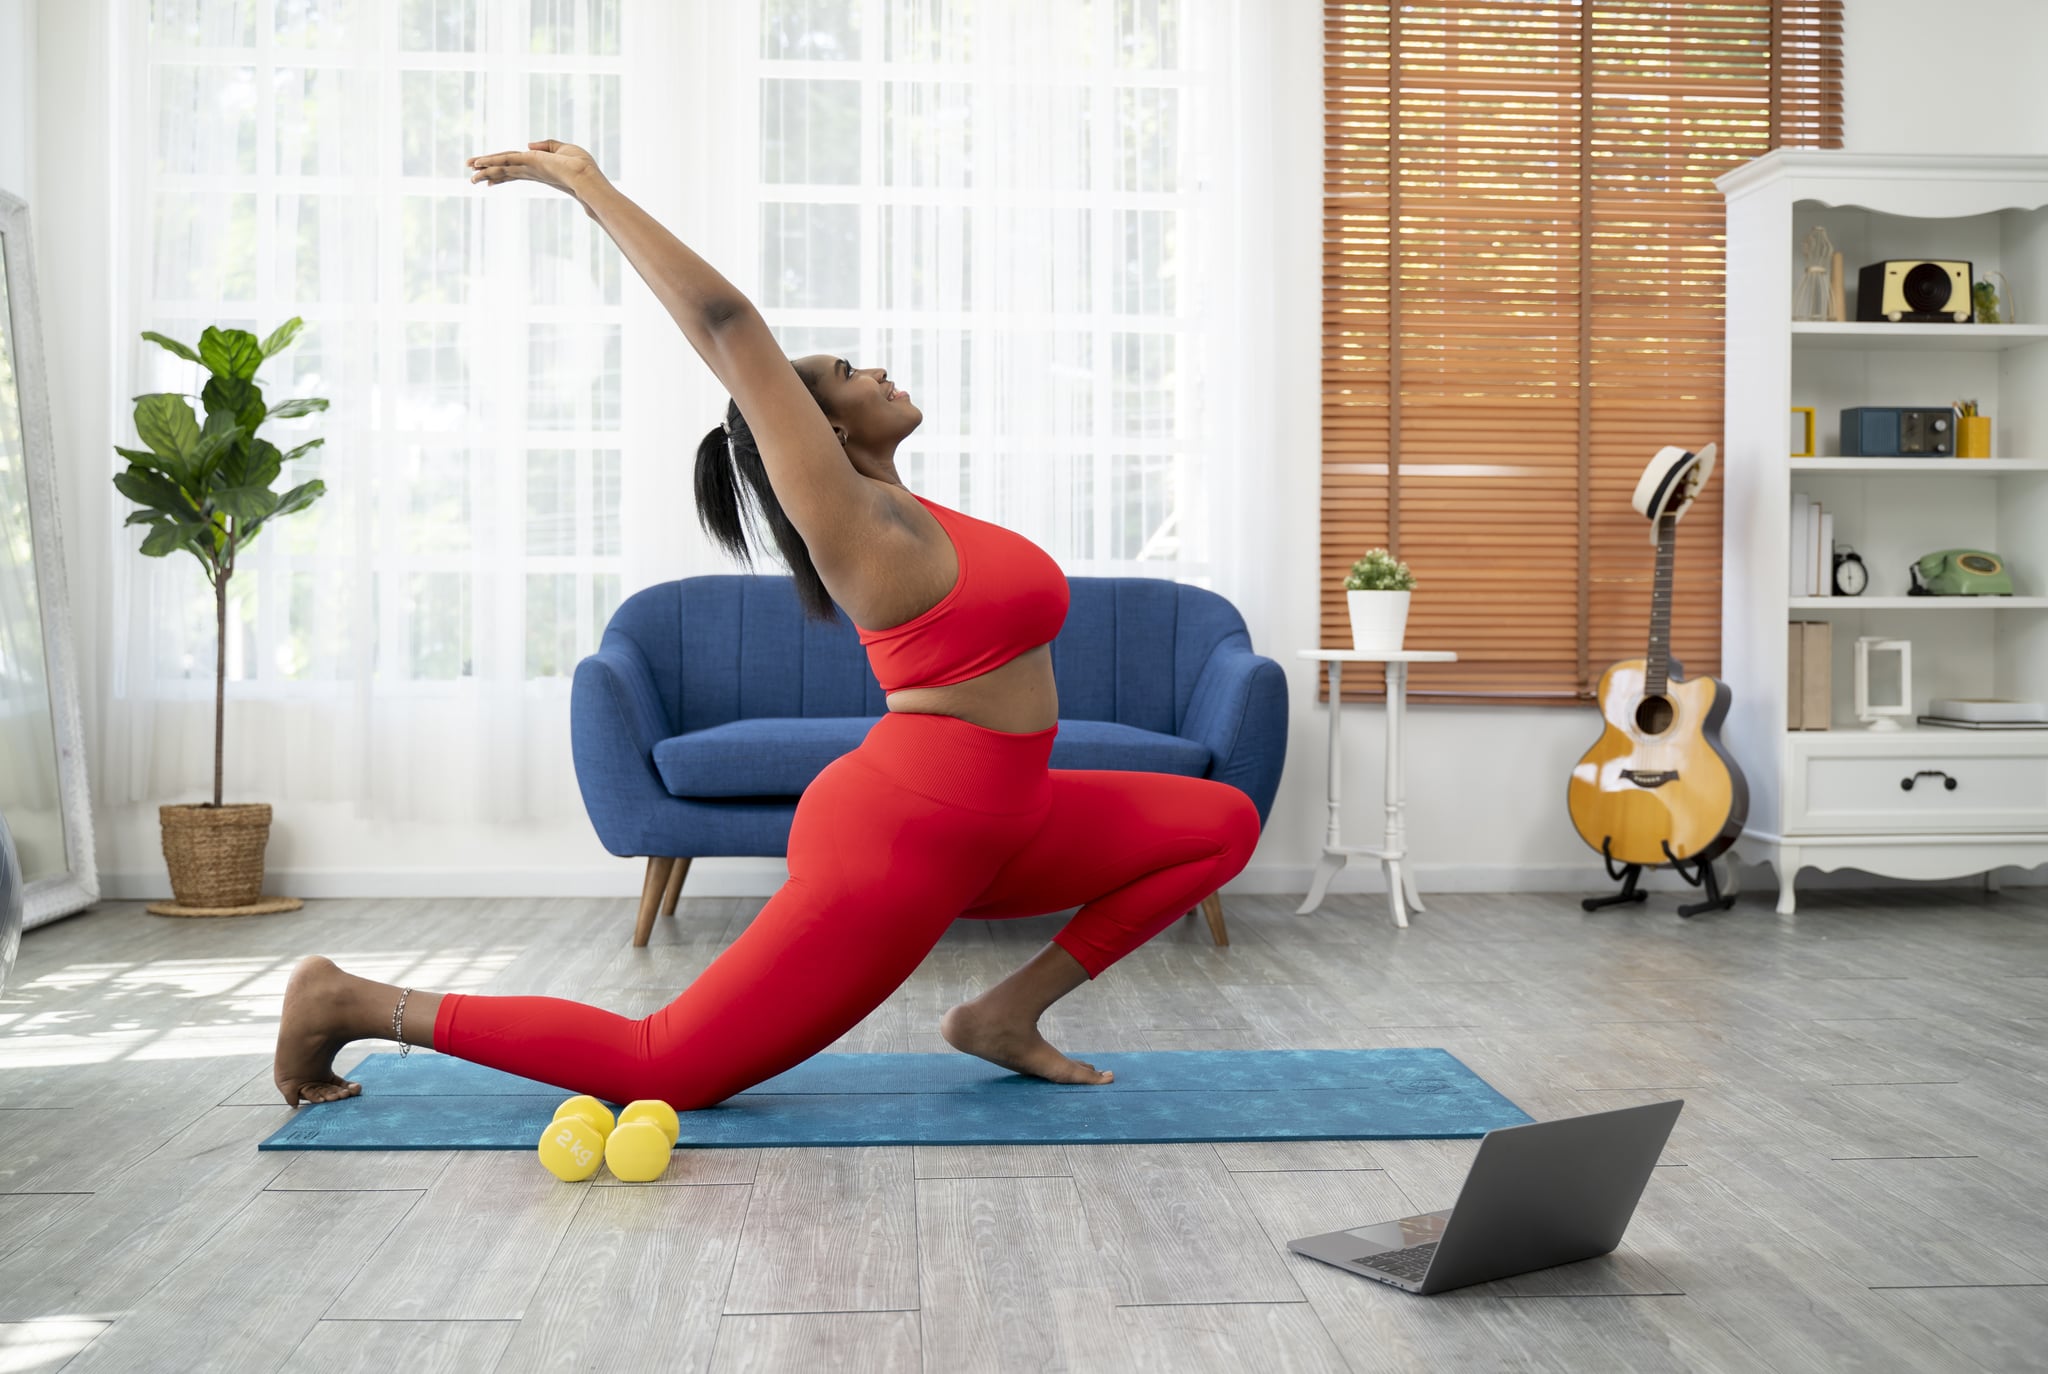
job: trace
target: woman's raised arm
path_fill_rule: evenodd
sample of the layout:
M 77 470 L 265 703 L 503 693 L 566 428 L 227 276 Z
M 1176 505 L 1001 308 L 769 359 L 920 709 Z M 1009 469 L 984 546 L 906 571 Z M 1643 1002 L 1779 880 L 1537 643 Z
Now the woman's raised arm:
M 553 139 L 530 143 L 528 150 L 482 155 L 469 160 L 473 181 L 533 180 L 571 194 L 610 237 L 681 328 L 689 342 L 725 386 L 753 432 L 774 490 L 820 566 L 829 566 L 872 530 L 871 494 L 840 446 L 836 435 L 754 305 L 720 273 L 609 182 L 586 150 Z

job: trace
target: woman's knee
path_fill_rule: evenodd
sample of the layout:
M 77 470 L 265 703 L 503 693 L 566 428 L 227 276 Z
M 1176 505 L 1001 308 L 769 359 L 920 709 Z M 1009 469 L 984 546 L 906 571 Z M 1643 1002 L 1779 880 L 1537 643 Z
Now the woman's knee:
M 1261 832 L 1261 823 L 1256 805 L 1244 792 L 1231 784 L 1215 782 L 1214 803 L 1217 809 L 1215 832 L 1229 851 L 1247 861 L 1255 848 Z

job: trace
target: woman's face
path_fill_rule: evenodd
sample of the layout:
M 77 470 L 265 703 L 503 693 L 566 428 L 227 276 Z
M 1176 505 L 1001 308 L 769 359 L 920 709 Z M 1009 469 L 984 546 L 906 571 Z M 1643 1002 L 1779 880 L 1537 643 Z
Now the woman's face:
M 883 367 L 854 368 L 848 360 L 834 355 L 811 355 L 795 363 L 812 385 L 829 422 L 844 433 L 846 447 L 888 453 L 921 423 L 922 416 L 907 392 L 899 389 Z

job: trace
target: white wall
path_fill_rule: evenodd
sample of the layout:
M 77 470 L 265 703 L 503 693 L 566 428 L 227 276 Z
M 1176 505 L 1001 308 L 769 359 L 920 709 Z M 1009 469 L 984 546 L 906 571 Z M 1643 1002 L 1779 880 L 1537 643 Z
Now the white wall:
M 0 0 L 0 189 L 27 199 L 31 187 L 35 80 L 33 9 L 28 0 Z
M 1292 655 L 1317 639 L 1317 550 L 1299 536 L 1318 505 L 1321 172 L 1320 7 L 1309 0 L 1274 2 L 1269 52 L 1278 72 L 1269 132 L 1272 323 L 1279 354 L 1270 468 L 1276 496 L 1260 526 L 1231 532 L 1276 560 L 1269 602 L 1242 606 L 1257 646 L 1288 671 L 1293 709 L 1283 785 L 1253 865 L 1232 887 L 1244 891 L 1302 891 L 1322 842 L 1326 710 L 1315 704 L 1314 669 Z M 90 101 L 61 101 L 64 92 L 101 89 L 107 75 L 107 6 L 55 0 L 0 0 L 0 45 L 30 31 L 39 95 L 32 139 L 12 133 L 7 58 L 0 54 L 0 184 L 13 158 L 41 170 L 30 192 L 40 250 L 71 581 L 86 682 L 96 682 L 107 625 L 112 430 L 110 307 L 112 187 L 105 174 L 109 118 Z M 1416 707 L 1409 720 L 1409 839 L 1425 890 L 1596 889 L 1605 882 L 1563 814 L 1564 778 L 1599 730 L 1591 710 Z M 2048 5 L 2031 0 L 1952 0 L 1940 8 L 1942 28 L 1965 37 L 1967 79 L 1930 85 L 1911 71 L 1932 7 L 1919 0 L 1847 0 L 1845 114 L 1851 149 L 2048 153 L 2048 104 L 2034 94 L 2028 55 L 2048 50 Z M 351 818 L 346 807 L 293 807 L 279 811 L 269 853 L 270 889 L 304 896 L 638 894 L 638 866 L 606 855 L 586 826 L 563 831 L 371 826 Z M 102 888 L 112 898 L 168 895 L 154 807 L 96 807 Z M 1347 838 L 1368 843 L 1378 831 L 1382 714 L 1375 708 L 1346 710 Z M 700 860 L 689 878 L 691 892 L 767 893 L 781 877 L 779 862 Z M 1335 890 L 1378 890 L 1378 873 L 1353 866 Z M 97 739 L 98 713 L 86 703 L 87 750 Z M 231 709 L 228 748 L 256 747 L 235 737 Z
M 2048 100 L 2042 93 L 2039 64 L 2048 47 L 2048 3 L 2034 0 L 1844 0 L 1844 146 L 1858 152 L 1969 153 L 2029 155 L 2048 153 Z M 1930 36 L 1959 55 L 1943 75 L 1930 79 L 1918 74 L 1930 45 Z

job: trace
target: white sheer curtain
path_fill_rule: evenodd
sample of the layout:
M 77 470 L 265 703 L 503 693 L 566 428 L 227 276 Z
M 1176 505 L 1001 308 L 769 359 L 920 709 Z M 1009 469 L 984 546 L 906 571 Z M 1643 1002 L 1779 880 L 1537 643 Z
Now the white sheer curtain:
M 332 409 L 276 428 L 328 441 L 285 476 L 326 480 L 326 499 L 264 531 L 229 586 L 227 799 L 352 802 L 367 819 L 495 822 L 582 817 L 568 746 L 568 680 L 623 595 L 656 581 L 720 569 L 689 508 L 688 463 L 724 398 L 614 249 L 570 201 L 525 187 L 469 187 L 460 163 L 469 152 L 551 135 L 573 141 L 755 298 L 792 356 L 822 350 L 889 367 L 927 416 L 898 459 L 912 489 L 1027 533 L 1074 574 L 1157 574 L 1235 590 L 1257 561 L 1215 556 L 1216 504 L 1241 498 L 1258 328 L 1247 323 L 1237 118 L 1252 92 L 1233 48 L 1256 9 L 1216 0 L 760 0 L 744 5 L 611 0 L 154 0 L 131 24 L 133 97 L 122 163 L 131 192 L 123 394 L 197 389 L 198 371 L 136 338 L 145 327 L 190 340 L 209 322 L 267 331 L 295 313 L 309 321 L 301 341 L 264 370 L 267 396 L 324 395 Z M 183 801 L 210 784 L 214 641 L 211 594 L 191 559 L 145 560 L 132 529 L 120 537 L 106 772 L 120 801 Z

